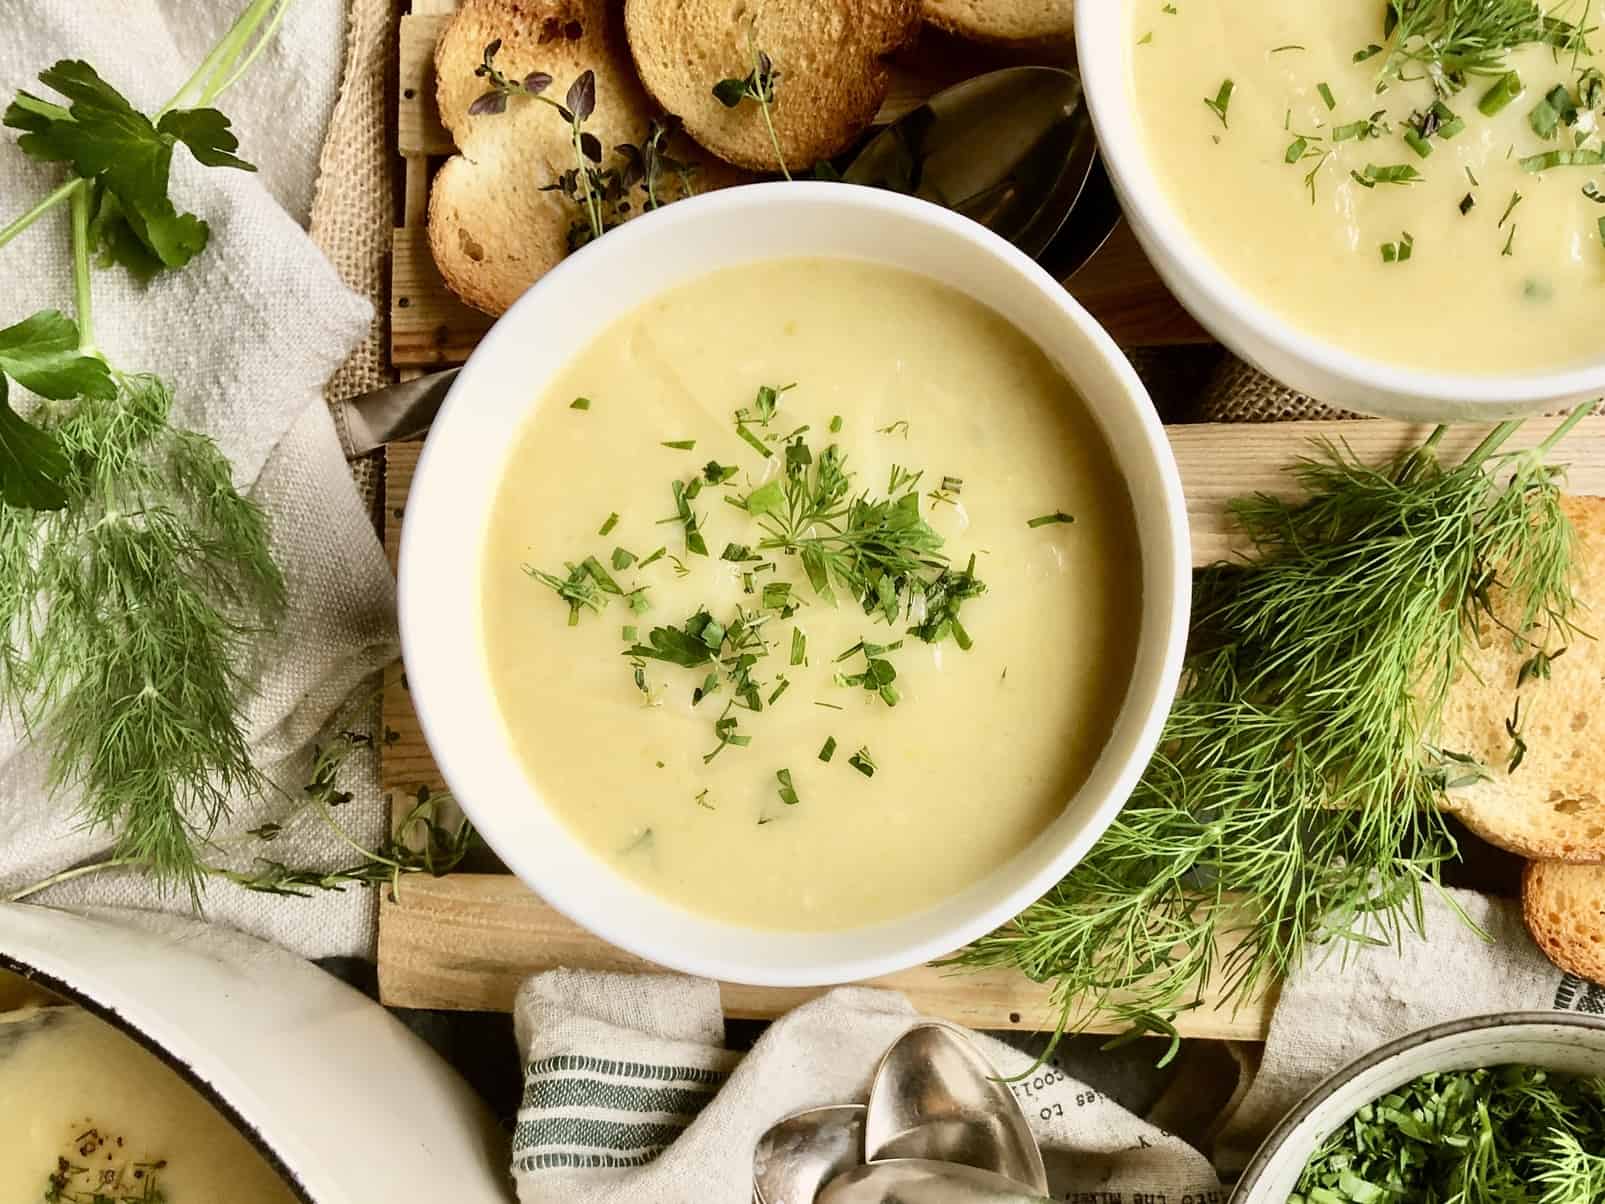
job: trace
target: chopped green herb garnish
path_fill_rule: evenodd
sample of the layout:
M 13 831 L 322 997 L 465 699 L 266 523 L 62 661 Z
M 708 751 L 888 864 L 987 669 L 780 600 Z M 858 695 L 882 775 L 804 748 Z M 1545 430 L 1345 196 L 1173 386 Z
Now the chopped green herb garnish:
M 1420 173 L 1413 165 L 1405 164 L 1382 166 L 1367 164 L 1363 174 L 1351 171 L 1351 177 L 1368 189 L 1378 184 L 1406 185 L 1416 183 L 1422 178 Z
M 569 575 L 565 578 L 525 565 L 524 570 L 529 576 L 554 590 L 560 599 L 569 604 L 568 626 L 577 625 L 581 609 L 589 609 L 600 612 L 606 606 L 606 599 L 601 597 L 595 580 L 583 565 L 566 565 Z
M 1459 210 L 1462 215 L 1467 215 L 1476 204 L 1474 196 L 1468 192 L 1462 199 L 1459 205 Z
M 1593 149 L 1570 148 L 1553 150 L 1537 155 L 1522 158 L 1519 165 L 1527 172 L 1536 173 L 1560 167 L 1573 166 L 1599 166 L 1605 163 L 1605 152 Z
M 708 552 L 705 540 L 700 530 L 700 519 L 690 505 L 702 488 L 702 479 L 694 476 L 689 482 L 673 481 L 671 487 L 676 507 L 676 515 L 664 521 L 681 523 L 684 528 L 687 551 L 692 554 L 706 556 Z
M 872 758 L 867 747 L 862 747 L 851 756 L 848 763 L 866 777 L 873 777 L 878 767 Z
M 582 411 L 589 410 L 592 404 L 590 399 L 582 396 L 574 399 L 570 404 L 569 408 Z
M 629 567 L 636 559 L 632 553 L 620 546 L 613 549 L 611 556 L 611 564 L 615 571 L 621 571 Z
M 1309 145 L 1305 137 L 1299 136 L 1290 144 L 1285 153 L 1285 162 L 1290 164 L 1298 162 L 1304 157 Z
M 1333 93 L 1328 83 L 1323 81 L 1317 85 L 1317 90 L 1321 97 L 1326 107 L 1330 112 L 1336 109 L 1336 101 Z
M 630 643 L 635 643 L 638 639 L 638 628 L 634 625 L 624 625 L 621 629 L 621 636 L 624 641 Z
M 1380 138 L 1392 130 L 1390 124 L 1385 120 L 1386 110 L 1377 110 L 1367 118 L 1334 127 L 1331 136 L 1333 143 L 1359 139 L 1373 139 Z
M 1044 526 L 1056 524 L 1070 524 L 1074 522 L 1074 517 L 1062 511 L 1057 511 L 1043 515 L 1028 520 L 1027 524 L 1028 528 L 1038 528 Z
M 905 419 L 896 421 L 882 428 L 877 428 L 878 433 L 893 435 L 900 434 L 906 439 L 911 429 L 909 421 Z
M 644 569 L 661 558 L 666 554 L 666 547 L 660 547 L 650 554 L 644 559 L 640 561 L 639 568 Z
M 818 755 L 818 759 L 822 762 L 828 763 L 831 761 L 837 747 L 837 742 L 833 736 L 827 738 Z
M 707 484 L 715 486 L 725 484 L 739 473 L 739 467 L 722 465 L 715 461 L 710 461 L 703 469 L 703 479 Z
M 885 646 L 861 641 L 836 658 L 838 663 L 862 653 L 867 664 L 862 672 L 855 674 L 837 674 L 837 684 L 849 687 L 859 687 L 876 694 L 889 706 L 896 706 L 900 699 L 900 693 L 893 684 L 897 677 L 897 670 L 891 662 L 885 659 L 883 654 L 901 646 L 901 640 Z
M 733 543 L 727 543 L 719 558 L 725 561 L 739 563 L 760 561 L 761 557 L 753 552 L 751 548 L 746 545 Z
M 1223 81 L 1213 99 L 1205 98 L 1204 103 L 1217 115 L 1223 127 L 1229 128 L 1228 111 L 1235 89 L 1235 83 L 1229 78 Z
M 1517 229 L 1517 225 L 1512 223 L 1506 242 L 1502 248 L 1501 255 L 1505 257 L 1513 256 L 1513 244 Z
M 1506 223 L 1510 218 L 1517 206 L 1521 203 L 1523 199 L 1522 195 L 1519 191 L 1515 191 L 1498 223 L 1497 228 L 1503 228 Z
M 1386 263 L 1400 263 L 1408 261 L 1413 255 L 1413 236 L 1408 232 L 1404 232 L 1397 243 L 1384 243 L 1381 247 L 1382 260 Z
M 1521 95 L 1524 88 L 1519 76 L 1515 71 L 1504 73 L 1479 99 L 1477 107 L 1484 116 L 1493 116 L 1500 112 Z
M 614 528 L 617 524 L 620 518 L 619 514 L 615 512 L 610 514 L 599 529 L 598 534 L 602 536 L 608 535 Z
M 790 653 L 790 665 L 797 666 L 805 664 L 806 650 L 806 636 L 800 628 L 794 628 L 792 633 Z
M 832 433 L 838 433 L 842 430 L 843 424 L 842 416 L 836 415 L 831 418 L 829 425 L 829 431 Z
M 694 800 L 698 806 L 702 807 L 709 810 L 718 810 L 714 805 L 706 800 L 710 792 L 708 788 L 704 788 L 694 796 Z
M 781 802 L 789 806 L 796 806 L 799 802 L 799 797 L 793 785 L 792 776 L 789 769 L 783 769 L 776 772 L 776 777 L 778 785 L 778 792 Z
M 687 451 L 694 450 L 697 440 L 691 439 L 689 440 L 665 441 L 660 445 L 667 448 Z

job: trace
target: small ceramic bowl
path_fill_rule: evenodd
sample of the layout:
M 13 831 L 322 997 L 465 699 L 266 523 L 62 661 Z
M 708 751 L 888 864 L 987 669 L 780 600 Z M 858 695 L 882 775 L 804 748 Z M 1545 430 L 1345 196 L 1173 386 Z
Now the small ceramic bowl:
M 706 194 L 642 216 L 586 247 L 543 278 L 494 326 L 461 372 L 432 430 L 411 487 L 402 538 L 399 578 L 400 629 L 409 688 L 422 728 L 444 778 L 485 839 L 511 869 L 555 907 L 610 942 L 666 967 L 728 980 L 765 985 L 818 985 L 874 977 L 945 954 L 1004 922 L 1042 894 L 1082 857 L 1126 801 L 1154 746 L 1177 685 L 1190 596 L 1190 552 L 1179 474 L 1150 400 L 1136 374 L 1105 331 L 1038 265 L 981 226 L 932 204 L 877 190 L 835 183 L 760 184 Z M 1037 840 L 995 873 L 935 907 L 895 922 L 824 933 L 758 931 L 694 915 L 627 880 L 584 845 L 543 803 L 509 740 L 490 685 L 480 628 L 480 587 L 484 534 L 506 457 L 525 418 L 571 355 L 615 320 L 677 284 L 738 264 L 800 256 L 855 258 L 922 273 L 965 292 L 1011 321 L 1059 365 L 1099 423 L 1130 493 L 1137 521 L 1142 588 L 1137 656 L 1129 680 L 1116 687 L 1117 718 L 1107 745 L 1083 787 Z
M 447 1064 L 384 1009 L 312 964 L 262 941 L 198 921 L 144 912 L 71 912 L 24 904 L 0 904 L 0 968 L 20 975 L 106 1020 L 162 1060 L 229 1120 L 306 1204 L 439 1204 L 512 1204 L 508 1145 L 488 1109 Z
M 1605 394 L 1605 356 L 1585 365 L 1552 372 L 1515 375 L 1457 375 L 1417 371 L 1356 355 L 1285 321 L 1273 306 L 1244 288 L 1223 271 L 1189 231 L 1172 204 L 1149 159 L 1136 110 L 1131 58 L 1135 45 L 1130 22 L 1133 0 L 1103 0 L 1077 5 L 1075 16 L 1078 61 L 1101 152 L 1128 222 L 1161 278 L 1197 321 L 1234 352 L 1284 384 L 1334 405 L 1365 413 L 1430 421 L 1475 421 L 1556 409 Z
M 1328 1136 L 1367 1103 L 1425 1074 L 1505 1064 L 1529 1064 L 1569 1073 L 1605 1075 L 1605 1019 L 1555 1012 L 1522 1012 L 1452 1021 L 1399 1039 L 1334 1074 L 1310 1093 L 1276 1128 L 1254 1156 L 1231 1197 L 1232 1204 L 1285 1204 L 1312 1154 Z

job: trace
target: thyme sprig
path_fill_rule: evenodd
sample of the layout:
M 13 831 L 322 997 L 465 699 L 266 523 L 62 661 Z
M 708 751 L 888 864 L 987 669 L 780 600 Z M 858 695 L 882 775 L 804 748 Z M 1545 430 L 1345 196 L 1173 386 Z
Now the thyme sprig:
M 725 108 L 735 109 L 747 100 L 757 105 L 782 174 L 788 182 L 792 178 L 779 143 L 772 111 L 781 74 L 768 53 L 756 44 L 756 15 L 748 25 L 747 40 L 750 67 L 746 76 L 723 78 L 713 85 L 712 93 Z
M 1037 904 L 957 957 L 962 965 L 1008 965 L 1052 986 L 1062 1032 L 1102 1016 L 1174 1036 L 1173 1015 L 1201 1003 L 1206 988 L 1241 1002 L 1287 974 L 1311 947 L 1335 940 L 1366 941 L 1368 925 L 1392 937 L 1424 923 L 1422 896 L 1458 849 L 1438 808 L 1446 782 L 1467 772 L 1464 756 L 1435 747 L 1437 729 L 1467 638 L 1493 621 L 1489 595 L 1497 584 L 1520 615 L 1507 636 L 1551 658 L 1571 634 L 1573 533 L 1560 508 L 1559 472 L 1544 457 L 1591 407 L 1583 407 L 1534 450 L 1502 452 L 1519 423 L 1503 423 L 1462 463 L 1444 466 L 1435 455 L 1442 427 L 1423 446 L 1378 469 L 1323 444 L 1291 474 L 1308 499 L 1294 504 L 1265 494 L 1237 500 L 1230 510 L 1256 550 L 1245 562 L 1218 565 L 1196 576 L 1193 627 L 1182 691 L 1135 795 L 1085 860 Z
M 612 149 L 614 164 L 605 166 L 605 147 L 585 123 L 594 115 L 597 101 L 595 73 L 588 68 L 574 79 L 561 103 L 545 94 L 554 81 L 549 73 L 537 70 L 515 80 L 495 65 L 503 43 L 498 38 L 487 45 L 475 75 L 488 81 L 490 88 L 469 104 L 468 113 L 473 116 L 495 116 L 507 112 L 511 99 L 532 99 L 551 107 L 568 125 L 574 165 L 559 173 L 556 179 L 542 186 L 540 190 L 561 192 L 581 213 L 566 233 L 568 250 L 576 250 L 627 220 L 637 205 L 646 212 L 694 194 L 694 166 L 673 156 L 667 148 L 676 127 L 672 118 L 653 118 L 640 144 L 620 143 Z M 679 183 L 679 197 L 668 196 L 666 186 L 671 177 Z
M 352 792 L 341 788 L 342 773 L 351 755 L 374 742 L 365 732 L 341 731 L 329 743 L 315 747 L 308 782 L 287 813 L 228 842 L 206 841 L 197 871 L 201 878 L 227 881 L 256 893 L 302 897 L 318 892 L 342 892 L 348 887 L 390 886 L 393 893 L 402 877 L 419 874 L 440 877 L 456 869 L 479 842 L 477 834 L 465 817 L 452 818 L 451 795 L 420 786 L 413 794 L 412 805 L 393 826 L 391 835 L 370 849 L 354 838 L 335 811 L 352 800 Z M 260 854 L 242 868 L 237 857 L 242 848 L 272 845 L 309 813 L 352 852 L 354 859 L 332 869 L 292 865 Z M 149 857 L 119 853 L 58 873 L 10 894 L 6 901 L 19 902 L 63 882 L 120 869 L 151 871 L 157 868 Z

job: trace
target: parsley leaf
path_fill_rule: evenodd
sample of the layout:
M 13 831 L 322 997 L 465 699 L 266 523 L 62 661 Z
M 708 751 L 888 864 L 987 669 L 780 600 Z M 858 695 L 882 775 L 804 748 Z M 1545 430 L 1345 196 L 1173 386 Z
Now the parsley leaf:
M 41 396 L 54 400 L 85 398 L 109 400 L 116 396 L 116 388 L 107 365 L 97 357 L 79 351 L 79 333 L 76 323 L 58 311 L 44 310 L 0 331 L 0 371 Z
M 68 499 L 61 482 L 69 475 L 72 464 L 53 435 L 31 424 L 10 407 L 7 375 L 40 396 L 57 401 L 79 397 L 110 401 L 117 391 L 105 362 L 80 351 L 77 325 L 56 310 L 45 310 L 0 331 L 0 501 L 16 507 L 38 510 L 61 509 Z
M 61 483 L 69 473 L 71 464 L 58 441 L 50 434 L 29 423 L 9 407 L 7 379 L 0 375 L 0 501 L 7 505 L 36 510 L 60 510 L 66 505 L 67 495 Z
M 233 153 L 239 145 L 226 116 L 214 109 L 174 110 L 152 123 L 84 61 L 62 60 L 39 75 L 40 82 L 69 100 L 67 109 L 24 91 L 5 111 L 4 125 L 23 131 L 17 145 L 34 159 L 69 164 L 79 176 L 92 183 L 90 229 L 104 258 L 123 266 L 140 279 L 147 279 L 164 269 L 182 267 L 206 246 L 210 228 L 197 215 L 178 212 L 167 193 L 173 150 L 181 142 L 203 166 L 255 169 Z

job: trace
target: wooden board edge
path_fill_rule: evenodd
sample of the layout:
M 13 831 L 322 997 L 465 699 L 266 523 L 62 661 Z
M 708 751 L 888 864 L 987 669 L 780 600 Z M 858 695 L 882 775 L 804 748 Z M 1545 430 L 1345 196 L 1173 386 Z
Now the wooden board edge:
M 600 942 L 509 876 L 461 874 L 439 879 L 408 878 L 380 903 L 380 998 L 387 1006 L 476 1011 L 511 1011 L 519 986 L 531 975 L 548 969 L 575 968 L 627 973 L 663 972 L 658 966 Z M 1057 1018 L 1048 987 L 1006 970 L 969 971 L 923 966 L 857 984 L 902 992 L 919 1012 L 979 1029 L 1037 1031 L 1054 1028 Z M 1263 1042 L 1276 999 L 1268 994 L 1234 1007 L 1210 1004 L 1181 1013 L 1176 1025 L 1183 1036 Z M 772 988 L 720 983 L 725 1014 L 735 1018 L 772 1019 L 832 988 Z M 1116 1032 L 1122 1025 L 1095 1022 L 1089 1031 Z

